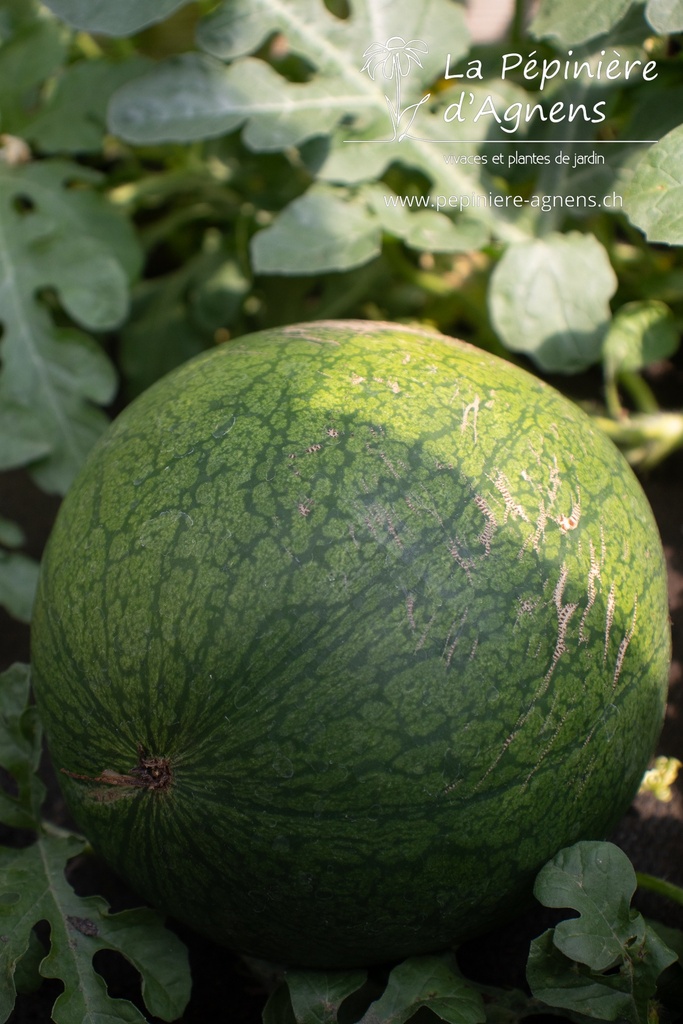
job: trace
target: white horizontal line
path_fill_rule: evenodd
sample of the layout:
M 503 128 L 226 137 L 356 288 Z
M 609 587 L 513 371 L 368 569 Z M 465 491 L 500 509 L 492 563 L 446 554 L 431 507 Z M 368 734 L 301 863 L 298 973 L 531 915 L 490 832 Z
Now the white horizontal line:
M 463 143 L 458 140 L 460 144 L 514 144 L 518 145 L 527 144 L 545 144 L 549 145 L 556 144 L 564 144 L 568 145 L 581 144 L 591 145 L 612 144 L 650 144 L 658 142 L 660 140 L 577 140 L 573 139 L 565 140 L 511 140 L 467 140 Z M 450 144 L 454 144 L 452 140 Z
M 659 142 L 659 139 L 641 140 L 578 140 L 574 139 L 562 140 L 524 140 L 512 139 L 490 140 L 467 140 L 414 138 L 409 141 L 417 141 L 427 143 L 455 145 L 483 145 L 487 144 L 500 145 L 510 144 L 519 145 L 529 144 L 542 145 L 571 145 L 580 144 L 591 145 L 614 144 L 653 144 Z M 348 139 L 343 142 L 356 143 L 367 143 L 388 144 L 398 140 Z

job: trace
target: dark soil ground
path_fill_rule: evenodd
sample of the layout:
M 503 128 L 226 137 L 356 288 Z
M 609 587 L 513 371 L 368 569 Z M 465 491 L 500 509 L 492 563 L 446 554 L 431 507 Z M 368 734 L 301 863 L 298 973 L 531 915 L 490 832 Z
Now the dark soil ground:
M 658 752 L 683 759 L 683 453 L 678 453 L 643 482 L 658 522 L 668 563 L 673 645 L 669 706 Z M 185 1024 L 259 1024 L 266 991 L 239 959 L 180 928 L 176 929 L 189 946 L 194 983 L 192 1000 L 182 1019 Z M 650 797 L 639 797 L 620 824 L 613 839 L 628 853 L 637 869 L 683 884 L 683 778 L 679 778 L 671 803 L 661 803 Z M 532 911 L 513 925 L 462 948 L 458 957 L 465 975 L 492 983 L 524 986 L 524 967 L 530 939 L 549 926 L 541 911 Z M 58 504 L 37 491 L 21 473 L 5 474 L 0 499 L 0 514 L 25 523 L 32 555 L 39 556 Z M 136 904 L 135 897 L 102 866 L 92 862 L 76 866 L 70 879 L 79 892 L 104 894 L 115 909 Z M 141 1006 L 138 975 L 117 955 L 99 954 L 95 964 L 105 975 L 112 995 L 127 997 Z M 47 981 L 39 992 L 19 998 L 10 1024 L 48 1023 L 53 1002 L 62 986 Z M 28 661 L 28 628 L 15 623 L 0 611 L 0 670 L 17 660 Z M 637 895 L 637 901 L 644 913 L 668 924 L 683 928 L 683 909 L 658 898 Z M 65 807 L 52 777 L 48 815 L 60 824 L 68 821 Z M 0 829 L 0 841 L 16 846 L 26 838 Z

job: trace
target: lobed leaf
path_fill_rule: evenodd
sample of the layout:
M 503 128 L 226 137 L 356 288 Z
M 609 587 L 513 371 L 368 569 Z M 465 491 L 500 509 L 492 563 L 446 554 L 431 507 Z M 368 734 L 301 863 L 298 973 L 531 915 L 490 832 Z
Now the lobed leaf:
M 392 970 L 385 990 L 381 997 L 372 1004 L 362 1018 L 359 1024 L 406 1024 L 419 1009 L 428 1008 L 437 1018 L 450 1024 L 480 1024 L 487 1019 L 481 994 L 456 972 L 451 956 L 414 956 L 403 962 Z
M 309 274 L 345 270 L 364 263 L 379 254 L 381 246 L 381 229 L 378 221 L 362 202 L 342 198 L 329 189 L 312 187 L 307 193 L 290 203 L 271 226 L 257 233 L 252 239 L 251 250 L 255 271 L 260 273 Z
M 140 254 L 129 225 L 104 199 L 87 186 L 100 178 L 93 172 L 62 161 L 45 161 L 16 167 L 0 166 L 0 319 L 2 326 L 0 388 L 0 469 L 31 463 L 34 478 L 47 490 L 64 492 L 107 420 L 95 406 L 111 401 L 116 385 L 115 371 L 100 346 L 82 331 L 55 327 L 46 305 L 37 296 L 46 289 L 53 289 L 67 312 L 86 330 L 106 331 L 122 323 L 128 311 L 128 281 L 138 270 Z
M 533 994 L 550 1005 L 577 1011 L 597 1019 L 614 1021 L 622 1018 L 632 1024 L 647 1024 L 650 1001 L 655 992 L 659 976 L 677 957 L 629 904 L 637 886 L 635 872 L 626 855 L 611 843 L 580 842 L 558 854 L 539 872 L 534 890 L 537 899 L 546 906 L 571 908 L 579 912 L 579 916 L 564 921 L 532 942 L 527 969 L 527 978 Z
M 123 1021 L 142 1024 L 146 1019 L 132 1003 L 109 997 L 103 978 L 94 969 L 91 958 L 101 949 L 115 950 L 123 955 L 141 973 L 143 999 L 150 1013 L 169 1022 L 180 1016 L 189 997 L 190 979 L 185 948 L 175 936 L 164 928 L 161 918 L 154 911 L 144 908 L 111 914 L 105 900 L 96 896 L 84 898 L 77 896 L 66 880 L 64 873 L 65 865 L 83 850 L 86 841 L 74 836 L 52 836 L 41 832 L 32 846 L 19 850 L 0 848 L 0 930 L 5 940 L 0 947 L 0 975 L 5 981 L 0 987 L 0 1022 L 6 1021 L 13 1009 L 16 994 L 14 980 L 17 966 L 25 955 L 31 955 L 31 933 L 36 922 L 47 921 L 50 928 L 50 950 L 39 966 L 42 977 L 61 979 L 65 987 L 53 1007 L 52 1020 L 59 1024 L 102 1024 Z
M 494 326 L 506 346 L 513 351 L 526 353 L 543 369 L 550 372 L 578 372 L 599 361 L 604 334 L 610 319 L 609 299 L 616 289 L 617 280 L 604 247 L 594 236 L 571 232 L 566 234 L 555 233 L 532 241 L 514 244 L 507 249 L 492 275 L 489 297 L 489 307 Z
M 46 6 L 72 27 L 90 32 L 118 36 L 129 36 L 149 25 L 164 19 L 177 9 L 185 5 L 189 0 L 118 0 L 114 3 L 109 0 L 45 0 Z
M 489 236 L 479 220 L 461 216 L 455 221 L 434 209 L 419 208 L 415 211 L 401 203 L 391 189 L 372 185 L 353 192 L 320 184 L 312 186 L 305 194 L 292 202 L 275 220 L 273 224 L 257 233 L 250 244 L 255 272 L 267 274 L 313 274 L 347 270 L 365 263 L 380 254 L 383 231 L 402 239 L 412 249 L 433 252 L 464 252 L 484 245 Z
M 391 5 L 375 0 L 354 0 L 349 19 L 340 19 L 331 14 L 319 0 L 224 0 L 198 25 L 197 42 L 207 52 L 224 60 L 232 60 L 253 52 L 273 33 L 283 33 L 292 51 L 307 59 L 326 76 L 338 78 L 345 88 L 372 96 L 362 69 L 366 50 L 374 44 L 381 45 L 398 33 L 406 40 L 447 40 L 453 61 L 467 53 L 469 34 L 462 11 L 443 0 L 424 0 L 419 5 L 407 0 L 394 0 Z M 415 83 L 421 90 L 443 71 L 443 51 L 429 46 L 427 52 L 420 51 L 420 64 L 412 62 L 406 83 Z M 385 114 L 383 91 L 379 89 L 379 106 Z M 384 78 L 381 68 L 375 78 Z
M 433 39 L 448 38 L 453 61 L 467 51 L 468 34 L 462 10 L 444 0 L 431 0 L 419 5 L 403 0 L 389 6 L 374 0 L 357 0 L 348 19 L 335 18 L 320 0 L 255 0 L 228 0 L 199 24 L 197 39 L 205 55 L 189 53 L 162 63 L 132 87 L 123 87 L 114 98 L 110 109 L 110 130 L 133 142 L 186 140 L 221 135 L 245 124 L 245 143 L 257 150 L 274 150 L 297 144 L 316 135 L 329 136 L 342 120 L 362 126 L 387 116 L 386 82 L 381 75 L 374 81 L 363 69 L 363 54 L 374 41 L 382 44 L 400 31 L 408 40 L 426 35 Z M 316 72 L 306 83 L 290 83 L 264 62 L 246 56 L 275 32 L 284 35 L 289 51 L 309 61 Z M 418 98 L 422 88 L 442 70 L 443 55 L 433 47 L 403 80 L 404 97 Z M 228 69 L 224 60 L 234 61 Z
M 624 208 L 630 220 L 643 231 L 650 242 L 660 242 L 676 245 L 683 244 L 683 125 L 679 125 L 648 150 L 638 164 L 630 184 L 624 196 Z
M 316 152 L 313 176 L 333 184 L 355 184 L 379 177 L 393 162 L 418 169 L 444 197 L 465 195 L 470 206 L 466 225 L 457 224 L 463 214 L 453 210 L 448 220 L 423 210 L 417 219 L 403 222 L 405 240 L 416 248 L 450 252 L 486 242 L 491 233 L 510 241 L 528 237 L 514 212 L 491 208 L 490 196 L 499 189 L 482 164 L 444 160 L 443 142 L 458 143 L 465 154 L 474 155 L 478 140 L 488 138 L 492 123 L 489 116 L 474 123 L 445 122 L 444 111 L 454 95 L 447 90 L 430 100 L 430 84 L 444 73 L 442 39 L 448 39 L 450 59 L 453 63 L 466 53 L 469 39 L 462 12 L 457 5 L 440 0 L 417 5 L 405 0 L 389 5 L 373 0 L 356 0 L 347 19 L 335 18 L 320 0 L 257 0 L 256 4 L 233 0 L 219 5 L 198 27 L 198 40 L 205 53 L 187 53 L 168 59 L 116 92 L 109 107 L 109 128 L 124 139 L 139 144 L 217 137 L 241 128 L 243 141 L 255 152 L 269 152 L 307 145 Z M 279 47 L 304 60 L 312 70 L 306 81 L 289 81 L 263 60 L 248 55 L 274 34 L 283 40 Z M 396 33 L 419 44 L 419 62 L 412 61 L 401 75 L 376 62 L 367 65 L 366 52 L 374 46 L 379 52 Z M 295 207 L 291 215 L 254 246 L 262 272 L 282 273 L 280 256 L 271 257 L 260 247 L 294 239 L 293 229 L 305 208 Z M 479 105 L 490 94 L 500 109 L 526 97 L 526 92 L 510 83 L 498 82 L 486 88 L 471 84 Z M 360 256 L 341 252 L 326 258 L 326 268 L 355 266 Z M 376 251 L 375 232 L 364 217 L 363 235 L 366 261 Z M 322 243 L 325 250 L 338 231 L 328 224 Z M 296 261 L 289 259 L 286 272 L 293 273 Z M 298 240 L 297 253 L 306 245 Z M 311 209 L 320 209 L 316 198 Z
M 290 1019 L 297 1024 L 336 1024 L 339 1007 L 346 998 L 359 990 L 365 982 L 367 976 L 365 971 L 348 971 L 332 972 L 295 970 L 286 972 L 284 985 L 274 993 L 267 1005 L 264 1015 L 264 1024 L 268 1024 L 271 1019 L 278 1024 L 284 1024 L 285 1020 Z

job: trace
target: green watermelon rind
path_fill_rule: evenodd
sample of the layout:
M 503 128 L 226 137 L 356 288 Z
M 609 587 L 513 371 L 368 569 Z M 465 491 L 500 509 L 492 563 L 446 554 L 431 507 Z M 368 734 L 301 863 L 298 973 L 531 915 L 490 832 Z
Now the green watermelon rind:
M 301 965 L 337 968 L 384 961 L 444 947 L 499 922 L 527 897 L 537 870 L 563 845 L 606 835 L 634 796 L 662 724 L 670 650 L 665 567 L 656 525 L 639 484 L 622 456 L 579 409 L 535 377 L 476 348 L 421 328 L 333 320 L 261 332 L 206 352 L 161 380 L 127 408 L 99 442 L 63 505 L 44 559 L 33 627 L 33 679 L 52 754 L 75 820 L 114 868 L 151 902 L 242 953 Z M 149 766 L 163 766 L 163 780 L 153 786 Z

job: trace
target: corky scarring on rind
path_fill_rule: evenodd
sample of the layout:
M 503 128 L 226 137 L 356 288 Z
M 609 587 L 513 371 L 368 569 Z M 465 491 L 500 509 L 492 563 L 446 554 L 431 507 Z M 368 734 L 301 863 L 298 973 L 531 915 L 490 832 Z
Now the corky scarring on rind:
M 561 847 L 582 838 L 603 836 L 628 803 L 646 766 L 663 717 L 669 652 L 666 580 L 661 546 L 647 501 L 625 460 L 578 409 L 530 375 L 479 350 L 428 332 L 388 324 L 309 323 L 243 338 L 205 354 L 159 382 L 125 411 L 99 443 L 63 506 L 45 558 L 34 621 L 34 676 L 37 696 L 56 766 L 100 782 L 63 776 L 66 796 L 79 825 L 117 870 L 149 900 L 218 939 L 254 956 L 330 968 L 390 960 L 447 945 L 497 921 L 525 898 L 537 869 Z M 101 799 L 104 770 L 130 774 L 139 745 L 172 765 L 172 786 L 116 787 L 122 798 Z

